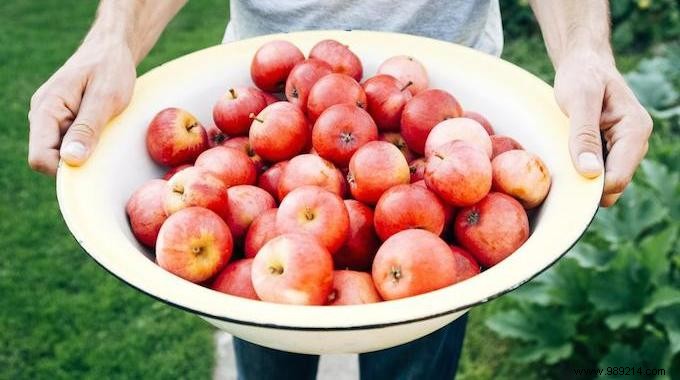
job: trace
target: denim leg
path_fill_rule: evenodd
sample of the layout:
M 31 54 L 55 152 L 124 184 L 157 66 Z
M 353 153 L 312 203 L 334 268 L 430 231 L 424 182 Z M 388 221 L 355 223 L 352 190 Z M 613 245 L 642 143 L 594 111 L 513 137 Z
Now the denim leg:
M 383 350 L 359 355 L 361 379 L 370 380 L 410 380 L 414 379 L 443 380 L 451 380 L 455 378 L 462 346 L 467 320 L 467 313 L 450 324 L 430 334 L 409 343 Z
M 233 337 L 233 344 L 235 354 L 238 376 L 238 380 L 312 380 L 316 378 L 319 360 L 319 356 L 293 353 L 267 348 Z

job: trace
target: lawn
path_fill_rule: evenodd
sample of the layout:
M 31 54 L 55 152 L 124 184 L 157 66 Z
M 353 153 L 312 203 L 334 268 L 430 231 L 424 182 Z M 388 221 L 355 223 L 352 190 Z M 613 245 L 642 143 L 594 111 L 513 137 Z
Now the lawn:
M 30 171 L 26 163 L 27 145 L 27 109 L 31 94 L 76 48 L 93 17 L 97 1 L 29 0 L 0 2 L 0 83 L 5 136 L 0 140 L 0 194 L 0 244 L 6 251 L 0 263 L 0 379 L 142 378 L 147 379 L 186 378 L 205 379 L 211 376 L 214 350 L 211 327 L 200 319 L 147 297 L 119 282 L 90 260 L 71 237 L 60 216 L 54 190 L 54 180 Z M 227 0 L 204 0 L 190 2 L 168 28 L 158 44 L 139 67 L 139 74 L 170 59 L 204 47 L 219 43 L 228 13 Z M 484 326 L 485 317 L 509 306 L 500 299 L 472 311 L 460 372 L 463 379 L 481 379 L 495 377 L 539 377 L 537 371 L 502 360 L 513 347 L 509 341 L 500 339 Z M 548 81 L 553 77 L 552 69 L 539 38 L 528 38 L 506 42 L 505 58 L 517 63 Z M 625 68 L 634 66 L 640 58 L 631 54 L 620 62 Z

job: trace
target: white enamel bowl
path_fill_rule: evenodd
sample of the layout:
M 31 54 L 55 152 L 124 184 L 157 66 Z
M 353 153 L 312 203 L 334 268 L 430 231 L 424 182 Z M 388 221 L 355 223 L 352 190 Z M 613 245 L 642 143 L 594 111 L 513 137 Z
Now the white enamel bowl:
M 146 294 L 198 315 L 217 327 L 254 343 L 288 351 L 306 353 L 366 352 L 398 345 L 423 336 L 453 321 L 473 306 L 515 289 L 554 263 L 579 239 L 595 214 L 603 185 L 602 179 L 587 180 L 578 175 L 571 163 L 567 147 L 568 123 L 554 101 L 551 87 L 527 72 L 507 62 L 461 46 L 425 38 L 398 34 L 357 31 L 313 31 L 260 37 L 213 47 L 184 56 L 156 68 L 138 79 L 131 105 L 106 127 L 96 150 L 86 165 L 79 168 L 60 165 L 57 180 L 57 195 L 64 219 L 77 241 L 94 260 L 116 277 Z M 467 281 L 416 297 L 368 305 L 332 307 L 295 306 L 253 301 L 219 293 L 183 280 L 158 267 L 135 240 L 129 228 L 124 209 L 125 202 L 134 190 L 148 179 L 161 176 L 163 169 L 152 162 L 145 149 L 145 131 L 150 119 L 161 109 L 174 105 L 189 110 L 205 124 L 212 123 L 211 110 L 216 100 L 229 86 L 250 85 L 249 66 L 256 49 L 268 40 L 285 39 L 294 43 L 306 53 L 316 42 L 328 38 L 336 39 L 348 45 L 363 61 L 365 79 L 374 74 L 379 64 L 391 55 L 406 54 L 414 56 L 424 63 L 431 77 L 431 85 L 452 92 L 466 109 L 479 111 L 489 119 L 498 133 L 510 135 L 544 159 L 552 175 L 552 188 L 534 223 L 533 232 L 527 242 L 505 261 Z

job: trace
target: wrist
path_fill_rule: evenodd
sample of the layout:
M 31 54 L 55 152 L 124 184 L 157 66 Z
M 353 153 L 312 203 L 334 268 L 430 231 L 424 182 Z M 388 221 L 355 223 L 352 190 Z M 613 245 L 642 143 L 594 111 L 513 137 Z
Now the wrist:
M 584 63 L 615 67 L 615 63 L 613 54 L 609 40 L 609 34 L 604 31 L 596 32 L 583 26 L 571 28 L 560 45 L 558 51 L 554 51 L 551 55 L 556 71 L 563 62 L 577 58 Z
M 129 51 L 136 64 L 141 60 L 141 51 L 136 34 L 136 12 L 137 2 L 127 2 L 129 1 L 118 2 L 102 0 L 98 9 L 96 18 L 90 30 L 83 41 L 83 45 L 90 44 L 119 49 L 123 48 Z

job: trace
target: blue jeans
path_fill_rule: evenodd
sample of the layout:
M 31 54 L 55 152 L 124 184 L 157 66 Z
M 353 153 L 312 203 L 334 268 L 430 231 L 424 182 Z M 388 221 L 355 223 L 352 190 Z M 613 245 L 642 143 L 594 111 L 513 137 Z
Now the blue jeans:
M 391 348 L 359 355 L 359 360 L 361 379 L 382 380 L 404 380 L 408 379 L 451 380 L 455 378 L 467 321 L 467 313 L 452 323 L 430 334 L 411 342 Z M 234 345 L 238 375 L 241 380 L 279 379 L 284 380 L 288 379 L 303 380 L 316 378 L 319 356 L 292 353 L 266 348 L 234 337 Z

